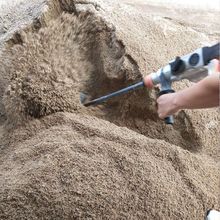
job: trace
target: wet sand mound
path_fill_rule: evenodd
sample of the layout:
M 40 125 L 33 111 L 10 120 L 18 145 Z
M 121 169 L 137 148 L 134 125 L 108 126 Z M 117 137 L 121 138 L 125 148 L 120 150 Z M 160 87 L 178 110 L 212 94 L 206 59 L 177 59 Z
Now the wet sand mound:
M 10 80 L 10 85 L 7 89 L 5 99 L 5 104 L 8 120 L 14 121 L 19 118 L 26 118 L 31 117 L 38 118 L 59 111 L 73 111 L 78 109 L 80 104 L 76 102 L 79 96 L 78 89 L 79 91 L 80 82 L 85 76 L 93 71 L 92 66 L 87 58 L 89 49 L 92 45 L 97 33 L 102 29 L 100 22 L 93 16 L 86 15 L 74 16 L 64 14 L 58 19 L 51 23 L 49 27 L 41 30 L 37 33 L 25 34 L 21 35 L 22 44 L 14 46 L 4 58 L 7 59 L 7 67 L 5 66 L 5 73 L 9 74 Z
M 206 156 L 197 156 L 165 142 L 151 139 L 125 128 L 121 128 L 111 123 L 89 116 L 83 116 L 72 113 L 56 113 L 41 120 L 41 122 L 35 120 L 27 124 L 25 128 L 15 130 L 13 135 L 17 136 L 16 144 L 2 150 L 1 162 L 2 178 L 0 190 L 1 198 L 0 206 L 1 218 L 21 219 L 26 217 L 56 219 L 90 218 L 95 219 L 99 218 L 148 219 L 202 219 L 203 211 L 213 204 L 217 204 L 218 178 L 218 169 L 215 163 Z M 31 137 L 24 136 L 29 130 L 33 131 Z
M 103 105 L 87 108 L 81 106 L 78 92 L 82 91 L 94 98 L 136 82 L 142 79 L 143 73 L 153 71 L 177 55 L 181 55 L 195 49 L 209 38 L 170 20 L 145 16 L 129 6 L 120 4 L 116 1 L 49 1 L 47 8 L 34 24 L 35 28 L 28 26 L 10 38 L 18 37 L 20 41 L 9 41 L 2 53 L 0 71 L 3 77 L 0 82 L 3 86 L 0 92 L 0 106 L 4 106 L 4 115 L 5 119 L 0 145 L 0 165 L 2 180 L 0 186 L 0 218 L 6 219 L 37 218 L 58 219 L 86 218 L 161 219 L 201 219 L 208 208 L 219 207 L 219 171 L 218 136 L 219 129 L 216 124 L 219 119 L 218 111 L 214 110 L 205 112 L 195 111 L 182 111 L 177 115 L 174 127 L 167 126 L 157 118 L 155 103 L 156 91 L 142 90 L 113 99 Z M 189 84 L 186 82 L 175 85 L 175 89 L 180 89 Z M 182 42 L 183 36 L 188 43 Z

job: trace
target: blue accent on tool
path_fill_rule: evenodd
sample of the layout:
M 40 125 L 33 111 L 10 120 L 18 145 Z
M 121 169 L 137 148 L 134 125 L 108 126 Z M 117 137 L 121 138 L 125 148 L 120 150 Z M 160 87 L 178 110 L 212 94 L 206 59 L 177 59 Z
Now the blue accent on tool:
M 113 97 L 114 97 L 124 94 L 128 93 L 129 91 L 133 91 L 139 88 L 145 87 L 144 86 L 144 82 L 142 82 L 144 81 L 140 82 L 125 88 L 115 92 L 109 94 L 93 100 L 83 103 L 84 105 L 85 106 L 96 105 L 100 104 L 105 101 Z

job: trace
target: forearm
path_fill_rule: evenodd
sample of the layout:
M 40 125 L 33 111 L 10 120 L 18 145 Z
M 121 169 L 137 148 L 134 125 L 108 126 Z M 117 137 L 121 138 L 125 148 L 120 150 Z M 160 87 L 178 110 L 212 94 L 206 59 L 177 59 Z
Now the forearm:
M 219 86 L 220 74 L 218 73 L 217 73 L 207 77 L 199 82 L 188 88 L 183 90 L 176 93 L 174 100 L 174 102 L 178 109 L 189 109 L 206 108 L 215 107 L 219 106 Z

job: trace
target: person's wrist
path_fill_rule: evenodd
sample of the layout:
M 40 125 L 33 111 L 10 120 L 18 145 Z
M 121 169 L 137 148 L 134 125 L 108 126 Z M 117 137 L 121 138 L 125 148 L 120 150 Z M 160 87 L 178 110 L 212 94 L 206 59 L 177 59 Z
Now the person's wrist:
M 178 91 L 177 93 L 173 93 L 174 97 L 173 98 L 173 107 L 175 111 L 176 112 L 181 109 L 182 109 L 182 102 L 181 95 Z

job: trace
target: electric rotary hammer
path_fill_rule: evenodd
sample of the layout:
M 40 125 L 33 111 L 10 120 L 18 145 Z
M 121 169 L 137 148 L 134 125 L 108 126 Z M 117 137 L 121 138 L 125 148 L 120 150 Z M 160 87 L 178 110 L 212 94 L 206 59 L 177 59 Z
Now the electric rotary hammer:
M 101 103 L 111 98 L 128 92 L 143 87 L 152 88 L 159 84 L 160 88 L 159 96 L 164 94 L 173 93 L 174 91 L 171 86 L 173 81 L 179 81 L 185 79 L 187 79 L 193 82 L 197 82 L 205 77 L 209 75 L 213 72 L 220 72 L 219 67 L 219 61 L 214 59 L 220 59 L 220 42 L 214 45 L 209 47 L 202 47 L 191 53 L 181 57 L 177 57 L 171 61 L 165 66 L 161 68 L 156 72 L 151 74 L 144 78 L 144 80 L 140 82 L 120 90 L 101 97 L 90 101 L 85 101 L 85 96 L 82 92 L 80 95 L 81 103 L 85 106 L 96 105 Z M 170 117 L 165 118 L 165 124 L 173 124 L 174 120 L 173 116 L 168 116 Z

